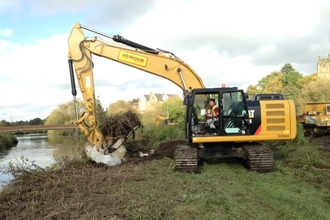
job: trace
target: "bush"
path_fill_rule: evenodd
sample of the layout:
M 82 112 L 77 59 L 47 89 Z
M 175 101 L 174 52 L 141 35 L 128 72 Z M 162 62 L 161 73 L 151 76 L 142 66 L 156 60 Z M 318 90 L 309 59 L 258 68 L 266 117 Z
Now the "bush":
M 125 144 L 126 148 L 131 151 L 137 151 L 141 150 L 143 151 L 154 150 L 158 147 L 160 143 L 173 139 L 184 139 L 185 137 L 185 133 L 183 125 L 177 124 L 179 125 L 162 125 L 158 126 L 154 125 L 143 128 L 142 133 L 141 133 L 137 131 L 135 134 L 135 138 L 133 139 L 129 139 Z
M 184 128 L 182 125 L 178 124 L 179 125 L 165 125 L 160 127 L 160 130 L 158 136 L 158 140 L 161 141 L 165 141 L 173 139 L 184 139 L 185 137 L 185 133 Z
M 18 142 L 18 141 L 15 135 L 11 134 L 0 134 L 0 151 L 4 151 L 11 148 L 12 147 L 16 146 Z

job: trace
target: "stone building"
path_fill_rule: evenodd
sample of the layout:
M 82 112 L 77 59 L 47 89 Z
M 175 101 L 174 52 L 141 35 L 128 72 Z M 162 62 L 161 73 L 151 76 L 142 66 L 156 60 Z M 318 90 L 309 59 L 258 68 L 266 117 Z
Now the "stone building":
M 143 111 L 147 109 L 148 108 L 152 108 L 152 104 L 153 105 L 157 103 L 161 103 L 166 100 L 172 97 L 179 97 L 180 99 L 180 96 L 176 94 L 158 94 L 150 92 L 151 93 L 147 95 L 143 95 L 140 99 L 139 97 L 138 106 L 138 110 Z
M 321 77 L 330 78 L 330 55 L 327 57 L 322 58 L 318 57 L 317 69 L 317 73 L 318 77 Z

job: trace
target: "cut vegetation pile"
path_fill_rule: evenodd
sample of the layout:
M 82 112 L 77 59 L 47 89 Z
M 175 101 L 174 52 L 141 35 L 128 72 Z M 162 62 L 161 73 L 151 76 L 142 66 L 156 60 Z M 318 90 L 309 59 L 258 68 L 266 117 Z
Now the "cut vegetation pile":
M 141 122 L 137 114 L 131 111 L 127 111 L 127 112 L 114 115 L 106 116 L 100 125 L 99 128 L 103 136 L 118 137 L 125 136 L 132 132 L 136 126 L 141 126 Z

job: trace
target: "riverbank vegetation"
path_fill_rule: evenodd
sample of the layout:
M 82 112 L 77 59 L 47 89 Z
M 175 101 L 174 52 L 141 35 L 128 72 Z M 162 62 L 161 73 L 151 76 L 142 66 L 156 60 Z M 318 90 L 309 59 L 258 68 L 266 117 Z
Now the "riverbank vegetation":
M 7 150 L 17 145 L 18 141 L 18 140 L 14 134 L 8 133 L 4 133 L 0 134 L 0 152 L 6 151 Z

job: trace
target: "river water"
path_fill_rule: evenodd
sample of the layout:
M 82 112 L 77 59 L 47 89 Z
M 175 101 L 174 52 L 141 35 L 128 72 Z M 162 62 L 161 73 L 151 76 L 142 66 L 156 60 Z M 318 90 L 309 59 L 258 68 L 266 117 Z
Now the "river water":
M 37 134 L 33 134 L 17 135 L 18 142 L 17 146 L 14 147 L 7 151 L 0 154 L 0 190 L 12 180 L 13 176 L 7 172 L 10 163 L 19 166 L 24 166 L 24 162 L 28 161 L 33 163 L 43 168 L 48 167 L 55 163 L 57 159 L 61 158 L 66 157 L 72 158 L 80 156 L 79 152 L 79 148 L 83 142 L 74 137 L 56 136 L 48 136 L 44 133 L 39 133 Z

